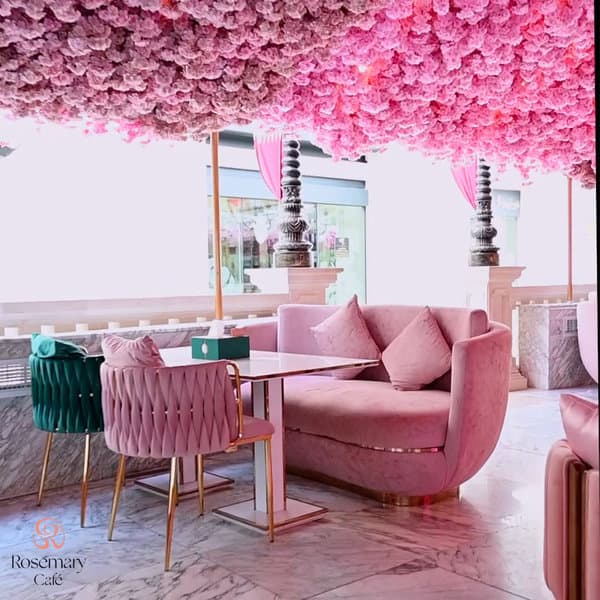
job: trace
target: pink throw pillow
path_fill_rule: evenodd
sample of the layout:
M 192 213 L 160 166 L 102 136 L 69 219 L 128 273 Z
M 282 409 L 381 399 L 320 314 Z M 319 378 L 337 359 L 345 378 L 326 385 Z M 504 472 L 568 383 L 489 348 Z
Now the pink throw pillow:
M 317 326 L 310 328 L 320 353 L 324 355 L 353 358 L 379 359 L 381 355 L 379 348 L 370 333 L 358 304 L 357 296 L 355 295 L 348 303 L 340 308 Z M 352 368 L 331 370 L 330 374 L 337 379 L 351 379 L 357 376 L 366 367 L 354 367 Z
M 155 343 L 151 337 L 147 335 L 133 340 L 114 335 L 107 335 L 103 339 L 101 344 L 106 363 L 111 366 L 120 368 L 127 367 L 161 367 L 165 366 L 163 360 Z
M 403 391 L 411 391 L 418 390 L 445 374 L 451 368 L 451 349 L 445 339 L 434 316 L 429 307 L 425 307 L 396 337 L 382 353 L 382 361 L 389 375 L 394 388 Z
M 599 406 L 591 401 L 572 394 L 562 394 L 560 400 L 561 417 L 569 446 L 578 457 L 593 468 L 598 469 L 600 461 L 598 444 L 599 428 Z

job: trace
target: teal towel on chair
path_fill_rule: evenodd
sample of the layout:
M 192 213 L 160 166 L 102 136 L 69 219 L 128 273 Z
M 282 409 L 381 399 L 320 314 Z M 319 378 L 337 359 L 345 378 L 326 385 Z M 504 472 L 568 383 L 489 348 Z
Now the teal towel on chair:
M 71 342 L 57 339 L 37 333 L 33 333 L 31 341 L 32 354 L 40 358 L 63 358 L 77 356 L 85 356 L 87 353 L 86 349 Z

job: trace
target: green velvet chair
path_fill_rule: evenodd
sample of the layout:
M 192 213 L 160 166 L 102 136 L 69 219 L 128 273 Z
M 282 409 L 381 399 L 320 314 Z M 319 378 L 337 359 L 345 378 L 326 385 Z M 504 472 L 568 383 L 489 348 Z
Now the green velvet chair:
M 103 432 L 104 428 L 101 401 L 101 390 L 99 368 L 105 357 L 100 355 L 72 356 L 56 358 L 41 358 L 33 354 L 29 358 L 31 373 L 31 381 L 34 423 L 37 428 L 48 432 L 46 442 L 37 505 L 41 504 L 53 437 L 54 433 L 85 434 L 84 457 L 81 506 L 81 528 L 85 523 L 86 503 L 89 477 L 90 433 Z

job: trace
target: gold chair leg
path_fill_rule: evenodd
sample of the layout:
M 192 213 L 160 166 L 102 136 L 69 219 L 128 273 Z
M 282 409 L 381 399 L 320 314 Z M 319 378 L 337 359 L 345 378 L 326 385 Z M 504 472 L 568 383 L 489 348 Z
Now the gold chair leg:
M 109 522 L 108 535 L 108 540 L 111 541 L 112 539 L 113 532 L 120 494 L 125 481 L 125 455 L 121 455 L 119 458 L 118 468 L 115 480 L 115 486 L 112 505 L 111 514 Z
M 203 515 L 205 511 L 204 485 L 203 475 L 204 473 L 204 465 L 203 455 L 199 454 L 197 457 L 197 470 L 198 486 L 199 504 L 200 514 Z
M 37 505 L 40 506 L 42 501 L 43 492 L 47 473 L 47 469 L 49 462 L 50 452 L 53 439 L 53 433 L 48 431 L 46 439 L 44 455 L 42 467 L 41 478 L 39 488 L 37 501 Z
M 82 479 L 81 504 L 80 515 L 80 525 L 83 529 L 85 525 L 85 521 L 88 491 L 89 471 L 90 447 L 90 434 L 86 433 L 85 437 L 84 454 L 83 474 Z
M 171 460 L 171 464 L 169 484 L 168 509 L 167 522 L 167 530 L 165 554 L 165 566 L 164 570 L 168 572 L 170 565 L 170 558 L 172 539 L 174 516 L 178 497 L 177 474 L 177 467 L 178 459 L 174 457 Z
M 274 541 L 274 516 L 273 493 L 273 479 L 272 472 L 271 449 L 271 440 L 269 437 L 265 442 L 266 463 L 267 471 L 267 498 L 268 520 L 268 535 L 270 543 Z

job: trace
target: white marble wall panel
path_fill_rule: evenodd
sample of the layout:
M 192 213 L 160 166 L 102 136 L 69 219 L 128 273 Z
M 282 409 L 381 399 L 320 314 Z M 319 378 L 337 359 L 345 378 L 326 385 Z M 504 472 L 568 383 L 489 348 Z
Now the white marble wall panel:
M 530 386 L 542 389 L 559 389 L 569 387 L 590 385 L 594 383 L 585 370 L 580 356 L 576 328 L 571 327 L 576 320 L 576 304 L 545 304 L 523 305 L 519 307 L 519 368 L 527 378 Z

